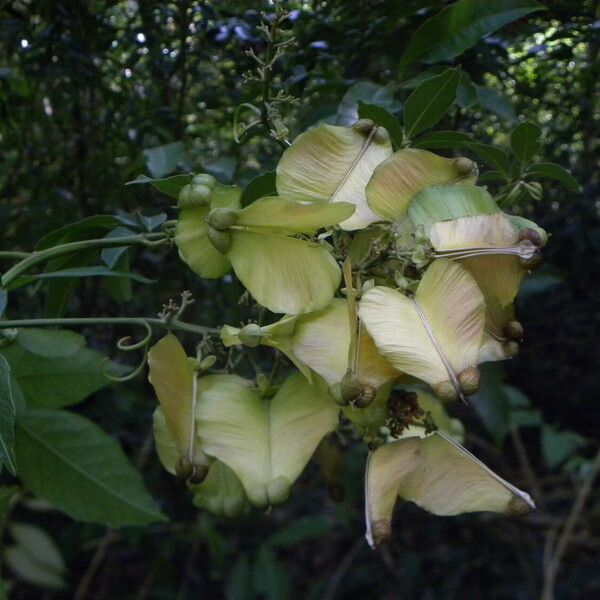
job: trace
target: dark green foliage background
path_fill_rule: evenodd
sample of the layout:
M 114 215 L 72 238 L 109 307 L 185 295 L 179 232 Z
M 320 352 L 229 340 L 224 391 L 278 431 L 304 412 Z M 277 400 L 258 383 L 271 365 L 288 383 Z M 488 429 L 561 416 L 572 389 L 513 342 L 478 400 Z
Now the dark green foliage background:
M 548 0 L 544 10 L 516 20 L 443 65 L 460 64 L 476 85 L 485 87 L 469 108 L 452 109 L 439 128 L 472 133 L 478 141 L 509 146 L 509 133 L 521 116 L 543 129 L 542 160 L 568 167 L 583 187 L 580 193 L 545 179 L 543 199 L 516 207 L 551 232 L 543 267 L 519 302 L 519 316 L 528 334 L 520 355 L 506 367 L 506 381 L 524 392 L 547 424 L 586 438 L 571 466 L 549 467 L 538 426 L 520 430 L 546 500 L 540 513 L 524 523 L 487 515 L 440 519 L 406 504 L 397 511 L 394 539 L 388 548 L 372 553 L 362 539 L 362 449 L 348 451 L 344 468 L 345 502 L 337 505 L 327 498 L 319 471 L 312 463 L 297 484 L 290 504 L 229 523 L 195 511 L 184 486 L 163 471 L 152 452 L 144 463 L 143 477 L 171 522 L 113 533 L 88 597 L 101 599 L 282 598 L 532 599 L 540 596 L 545 540 L 570 510 L 578 484 L 577 465 L 592 457 L 599 442 L 600 305 L 599 126 L 600 14 L 594 1 Z M 282 149 L 262 134 L 237 145 L 232 136 L 233 112 L 240 103 L 254 101 L 260 89 L 241 77 L 253 64 L 245 49 L 261 50 L 259 2 L 62 1 L 5 2 L 0 13 L 0 234 L 2 250 L 31 250 L 45 232 L 91 215 L 140 210 L 149 215 L 169 210 L 173 200 L 148 186 L 123 184 L 148 171 L 144 149 L 182 140 L 188 155 L 180 172 L 209 170 L 225 182 L 243 183 L 274 167 Z M 409 39 L 421 23 L 445 4 L 431 0 L 331 0 L 323 2 L 289 2 L 297 44 L 279 63 L 275 84 L 302 98 L 289 122 L 291 137 L 337 110 L 344 93 L 359 80 L 386 85 L 399 101 L 410 93 L 410 79 L 437 67 L 411 63 L 400 78 L 397 65 Z M 191 289 L 197 300 L 186 319 L 203 324 L 236 323 L 249 315 L 236 301 L 242 290 L 234 281 L 201 282 L 179 262 L 175 251 L 135 252 L 134 269 L 159 282 L 151 287 L 133 283 L 135 292 L 126 302 L 96 278 L 80 283 L 65 312 L 71 316 L 152 316 L 183 289 Z M 146 381 L 142 379 L 99 392 L 75 409 L 110 431 L 132 459 L 140 453 L 149 430 L 155 399 Z M 11 598 L 71 598 L 105 532 L 101 527 L 77 523 L 58 513 L 34 511 L 24 503 L 15 508 L 14 519 L 39 524 L 58 541 L 68 566 L 68 592 L 44 592 L 17 581 Z M 560 574 L 556 597 L 585 600 L 600 598 L 600 490 L 595 489 Z M 455 408 L 473 435 L 469 442 L 475 453 L 512 482 L 528 489 L 509 437 L 500 442 L 469 407 Z M 44 294 L 22 294 L 10 305 L 9 316 L 42 317 L 45 313 Z M 123 331 L 105 327 L 84 331 L 91 345 L 111 355 Z

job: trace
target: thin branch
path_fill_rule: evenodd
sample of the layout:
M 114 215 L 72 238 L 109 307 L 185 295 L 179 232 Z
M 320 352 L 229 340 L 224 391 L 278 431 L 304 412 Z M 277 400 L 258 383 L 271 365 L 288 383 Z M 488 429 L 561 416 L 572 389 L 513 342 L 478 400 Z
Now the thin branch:
M 600 448 L 591 464 L 591 468 L 577 495 L 563 529 L 559 536 L 552 555 L 545 570 L 543 590 L 540 596 L 541 600 L 554 600 L 555 596 L 555 585 L 557 576 L 560 569 L 563 557 L 568 547 L 575 528 L 581 516 L 586 503 L 591 492 L 593 484 L 600 471 Z

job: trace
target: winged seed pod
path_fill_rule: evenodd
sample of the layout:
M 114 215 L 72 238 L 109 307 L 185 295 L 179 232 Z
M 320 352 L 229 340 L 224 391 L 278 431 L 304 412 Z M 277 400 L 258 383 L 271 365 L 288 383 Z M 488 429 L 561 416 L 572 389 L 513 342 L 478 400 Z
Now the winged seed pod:
M 387 361 L 378 352 L 373 341 L 363 326 L 359 329 L 357 349 L 353 356 L 349 357 L 351 341 L 351 331 L 349 326 L 347 302 L 343 299 L 336 299 L 324 309 L 301 317 L 297 320 L 291 342 L 294 355 L 322 377 L 330 387 L 340 384 L 350 369 L 356 375 L 359 391 L 366 388 L 376 392 L 383 386 L 396 380 L 401 374 Z
M 414 295 L 410 297 L 388 287 L 376 286 L 364 293 L 359 304 L 359 315 L 372 338 L 380 354 L 399 370 L 427 382 L 441 399 L 448 400 L 474 393 L 478 388 L 479 376 L 477 368 L 479 347 L 482 341 L 485 319 L 485 305 L 484 298 L 472 276 L 459 265 L 449 260 L 438 259 L 429 266 L 420 282 Z
M 486 333 L 480 354 L 480 360 L 498 360 L 512 357 L 518 350 L 518 345 L 514 343 L 523 339 L 523 329 L 514 317 L 513 303 L 523 278 L 532 267 L 539 261 L 540 251 L 532 239 L 541 244 L 545 232 L 528 227 L 518 228 L 510 217 L 502 212 L 453 217 L 474 211 L 464 210 L 468 198 L 473 199 L 473 195 L 465 193 L 472 190 L 439 187 L 426 190 L 415 199 L 410 209 L 411 217 L 418 225 L 422 225 L 437 257 L 451 259 L 457 261 L 472 274 L 483 294 L 486 302 Z M 439 195 L 444 195 L 444 202 L 439 201 Z
M 198 232 L 192 240 L 189 227 L 186 240 L 175 240 L 183 257 L 195 254 L 192 247 L 207 244 L 231 265 L 238 278 L 259 304 L 276 313 L 300 314 L 321 308 L 330 302 L 340 282 L 341 273 L 336 261 L 324 245 L 293 237 L 297 234 L 315 233 L 320 228 L 334 225 L 345 219 L 353 213 L 354 207 L 349 203 L 323 204 L 314 204 L 283 199 L 278 197 L 263 198 L 240 210 L 225 208 L 211 210 L 202 223 L 197 223 Z
M 255 391 L 231 381 L 217 381 L 199 396 L 197 407 L 198 438 L 201 446 L 206 453 L 227 465 L 239 478 L 251 503 L 261 508 L 284 502 L 289 495 L 291 487 L 304 468 L 323 437 L 337 426 L 339 409 L 329 396 L 323 386 L 310 385 L 301 374 L 297 373 L 287 378 L 272 399 L 264 400 Z
M 529 495 L 513 486 L 498 476 L 464 448 L 443 433 L 435 432 L 430 436 L 423 439 L 413 437 L 385 444 L 370 454 L 367 460 L 365 479 L 366 539 L 373 548 L 390 538 L 391 532 L 391 519 L 397 497 L 414 502 L 422 508 L 437 515 L 448 516 L 471 512 L 490 511 L 514 515 L 524 515 L 535 509 L 535 505 Z
M 339 224 L 342 228 L 348 230 L 362 229 L 371 223 L 380 220 L 367 206 L 365 188 L 376 166 L 393 153 L 389 135 L 385 129 L 375 126 L 371 120 L 359 120 L 351 127 L 343 127 L 323 124 L 298 136 L 282 156 L 277 167 L 276 185 L 278 194 L 283 198 L 320 202 L 348 202 L 356 207 L 354 214 Z
M 407 148 L 398 151 L 377 166 L 366 188 L 366 197 L 369 208 L 383 220 L 392 221 L 405 216 L 411 201 L 417 193 L 430 186 L 441 184 L 470 184 L 475 183 L 478 173 L 476 164 L 468 158 L 444 158 L 426 150 Z
M 177 338 L 170 333 L 157 342 L 148 352 L 149 380 L 155 390 L 160 405 L 155 411 L 153 423 L 157 450 L 160 460 L 167 471 L 187 479 L 192 478 L 200 482 L 206 474 L 210 460 L 204 453 L 196 440 L 194 412 L 197 398 L 197 375 L 193 360 L 188 358 Z

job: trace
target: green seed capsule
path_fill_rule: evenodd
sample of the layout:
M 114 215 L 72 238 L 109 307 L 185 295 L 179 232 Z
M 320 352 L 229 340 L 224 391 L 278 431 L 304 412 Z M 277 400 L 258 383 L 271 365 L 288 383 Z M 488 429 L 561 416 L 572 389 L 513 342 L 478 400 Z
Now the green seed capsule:
M 229 250 L 231 246 L 231 238 L 229 234 L 214 228 L 215 227 L 208 227 L 208 237 L 212 245 L 222 254 L 226 254 Z
M 182 209 L 195 207 L 209 204 L 212 193 L 212 190 L 206 185 L 192 183 L 184 186 L 180 192 L 177 206 Z
M 458 157 L 454 162 L 456 169 L 459 175 L 463 176 L 467 176 L 473 173 L 477 168 L 476 163 L 470 159 L 465 157 Z
M 216 186 L 216 179 L 212 175 L 205 173 L 201 173 L 194 176 L 192 180 L 192 185 L 202 185 L 212 189 Z
M 238 335 L 240 341 L 246 346 L 251 347 L 255 347 L 259 345 L 261 340 L 261 327 L 255 323 L 251 323 L 243 327 L 242 327 Z
M 228 208 L 215 208 L 209 212 L 207 220 L 210 226 L 217 230 L 225 230 L 237 223 L 238 215 L 236 210 Z

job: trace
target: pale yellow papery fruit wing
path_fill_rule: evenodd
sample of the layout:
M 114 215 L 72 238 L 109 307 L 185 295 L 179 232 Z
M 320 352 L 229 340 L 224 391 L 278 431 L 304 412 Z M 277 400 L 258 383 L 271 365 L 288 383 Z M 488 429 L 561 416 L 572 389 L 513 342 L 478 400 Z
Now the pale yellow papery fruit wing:
M 433 248 L 437 251 L 445 251 L 466 248 L 481 248 L 510 247 L 515 245 L 518 240 L 518 231 L 504 213 L 491 214 L 463 217 L 451 220 L 438 222 L 428 227 L 427 232 Z
M 477 358 L 482 339 L 485 323 L 485 299 L 475 280 L 469 272 L 456 263 L 448 260 L 436 260 L 428 268 L 420 283 L 415 295 L 415 300 L 419 305 L 456 373 L 460 373 L 465 368 L 477 365 Z
M 431 513 L 446 516 L 479 511 L 490 511 L 516 515 L 525 514 L 536 508 L 529 495 L 513 486 L 494 473 L 464 448 L 442 433 L 436 432 L 425 439 L 411 438 L 386 444 L 369 455 L 365 480 L 365 501 L 367 528 L 366 538 L 373 547 L 389 537 L 393 510 L 397 497 L 413 502 Z
M 263 228 L 276 231 L 298 233 L 312 233 L 317 231 L 318 229 L 335 225 L 348 218 L 353 214 L 355 208 L 352 204 L 345 202 L 330 204 L 303 202 L 277 197 L 268 197 L 257 200 L 238 213 L 237 225 L 255 228 Z
M 167 425 L 164 413 L 160 406 L 155 409 L 153 416 L 153 432 L 156 450 L 160 461 L 166 471 L 175 476 L 178 462 L 181 457 L 181 451 L 174 437 L 170 431 Z
M 326 309 L 298 317 L 292 338 L 292 348 L 296 356 L 324 379 L 330 385 L 340 382 L 349 368 L 348 353 L 350 338 L 347 303 L 344 299 L 335 298 Z M 359 339 L 358 366 L 356 374 L 362 383 L 370 385 L 376 389 L 398 377 L 399 373 L 378 352 L 372 340 L 363 327 Z
M 348 202 L 356 206 L 356 211 L 350 218 L 341 223 L 341 227 L 348 230 L 360 229 L 379 219 L 369 208 L 366 203 L 365 188 L 376 166 L 393 153 L 388 134 L 381 128 L 350 128 L 322 124 L 316 128 L 301 134 L 283 154 L 277 168 L 277 191 L 280 196 L 293 199 L 328 202 Z
M 427 333 L 410 299 L 398 291 L 385 287 L 374 287 L 365 293 L 359 303 L 359 316 L 372 338 L 379 353 L 397 369 L 420 379 L 432 385 L 448 379 L 449 377 L 443 362 Z
M 196 507 L 207 510 L 213 514 L 230 518 L 240 516 L 249 505 L 242 483 L 234 472 L 223 462 L 215 460 L 209 469 L 207 477 L 201 484 L 193 487 L 193 503 Z
M 411 201 L 416 194 L 427 187 L 435 185 L 459 183 L 471 184 L 477 180 L 475 175 L 460 176 L 456 166 L 456 160 L 442 157 L 426 150 L 407 148 L 398 151 L 377 166 L 366 188 L 366 196 L 369 208 L 379 217 L 388 221 L 392 221 L 406 214 Z
M 340 282 L 341 276 L 340 268 L 325 246 L 293 238 L 267 233 L 260 233 L 231 230 L 231 247 L 227 255 L 239 279 L 257 301 L 274 313 L 302 314 L 323 308 L 330 302 Z
M 154 388 L 168 428 L 182 455 L 188 451 L 190 440 L 192 412 L 192 393 L 194 373 L 194 369 L 178 339 L 173 334 L 167 334 L 148 351 L 149 379 Z
M 309 385 L 304 377 L 298 373 L 289 377 L 272 400 L 265 401 L 252 391 L 231 383 L 216 383 L 202 393 L 197 404 L 198 432 L 203 451 L 227 464 L 240 479 L 251 502 L 262 507 L 282 502 L 288 497 L 291 486 L 303 469 L 323 436 L 336 426 L 339 409 L 322 389 Z
M 177 221 L 175 232 L 175 240 L 181 259 L 188 265 L 190 269 L 203 278 L 219 278 L 231 270 L 230 261 L 212 245 L 207 236 L 208 230 L 208 225 L 205 220 L 210 210 L 206 205 L 182 210 Z

